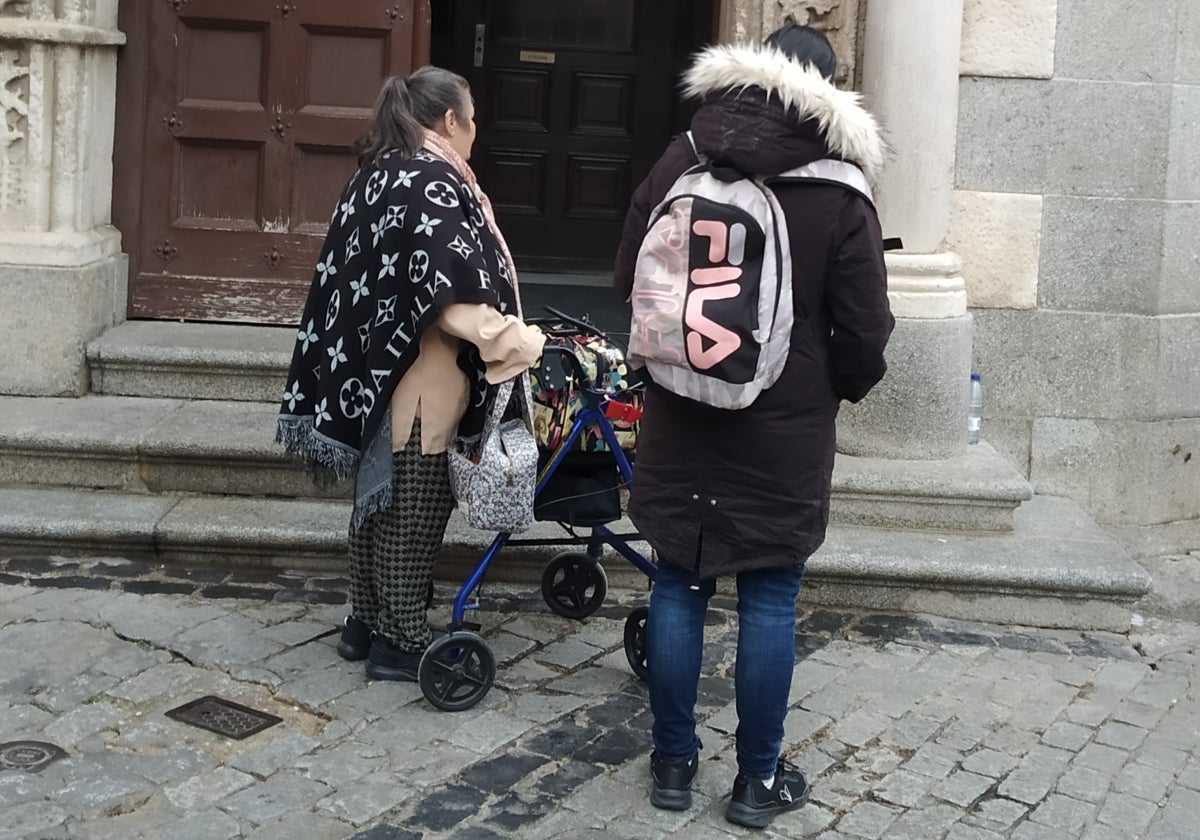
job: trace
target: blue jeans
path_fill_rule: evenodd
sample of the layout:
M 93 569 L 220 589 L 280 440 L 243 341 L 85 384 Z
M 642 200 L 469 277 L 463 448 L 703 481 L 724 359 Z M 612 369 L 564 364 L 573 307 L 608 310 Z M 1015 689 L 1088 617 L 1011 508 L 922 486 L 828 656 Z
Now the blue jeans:
M 736 750 L 739 769 L 747 778 L 766 779 L 774 774 L 780 753 L 795 658 L 796 601 L 804 571 L 802 567 L 746 572 L 737 575 L 739 629 L 735 676 L 736 705 L 739 722 L 736 734 Z M 651 595 L 646 637 L 649 697 L 654 718 L 653 741 L 658 754 L 669 759 L 689 759 L 699 746 L 696 730 L 695 707 L 703 653 L 704 622 L 709 600 L 715 591 L 715 580 L 703 581 L 694 590 L 695 578 L 690 572 L 660 562 Z

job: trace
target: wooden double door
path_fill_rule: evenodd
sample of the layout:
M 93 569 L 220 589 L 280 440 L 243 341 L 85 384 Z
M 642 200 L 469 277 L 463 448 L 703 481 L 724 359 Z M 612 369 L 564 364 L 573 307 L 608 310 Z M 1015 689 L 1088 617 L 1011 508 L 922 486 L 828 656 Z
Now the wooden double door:
M 121 0 L 119 22 L 129 41 L 119 57 L 117 135 L 114 165 L 114 216 L 131 259 L 129 317 L 291 324 L 298 319 L 333 206 L 355 165 L 353 146 L 362 133 L 383 78 L 429 62 L 429 0 Z
M 689 54 L 710 38 L 713 31 L 713 3 L 688 0 L 451 0 L 433 5 L 433 61 L 468 77 L 475 97 L 479 135 L 471 162 L 496 208 L 501 226 L 520 265 L 528 270 L 589 272 L 610 270 L 631 195 L 675 132 L 684 127 L 688 114 L 678 100 L 676 84 Z
M 472 161 L 491 197 L 519 263 L 525 269 L 584 271 L 610 270 L 630 194 L 686 118 L 674 87 L 689 52 L 712 35 L 711 1 L 670 0 L 121 0 L 119 22 L 129 41 L 119 57 L 113 215 L 131 260 L 129 317 L 290 324 L 298 319 L 332 207 L 355 165 L 353 149 L 365 126 L 382 78 L 432 62 L 456 70 L 471 80 L 481 130 Z

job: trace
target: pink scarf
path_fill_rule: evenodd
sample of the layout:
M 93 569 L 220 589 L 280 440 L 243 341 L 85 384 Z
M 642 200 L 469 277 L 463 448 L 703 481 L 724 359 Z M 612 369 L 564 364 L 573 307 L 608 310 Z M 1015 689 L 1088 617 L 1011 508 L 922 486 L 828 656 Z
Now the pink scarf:
M 453 167 L 459 175 L 471 188 L 484 213 L 489 229 L 499 244 L 507 264 L 512 286 L 516 297 L 518 317 L 522 317 L 521 299 L 519 289 L 516 267 L 504 237 L 496 221 L 491 202 L 479 185 L 475 174 L 469 165 L 444 137 L 431 130 L 426 130 L 425 145 L 441 157 Z

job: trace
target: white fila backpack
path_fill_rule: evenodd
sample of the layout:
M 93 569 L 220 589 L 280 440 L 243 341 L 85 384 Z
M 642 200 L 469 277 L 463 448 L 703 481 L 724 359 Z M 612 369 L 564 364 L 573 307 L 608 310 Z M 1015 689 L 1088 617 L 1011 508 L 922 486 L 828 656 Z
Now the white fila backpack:
M 856 191 L 871 201 L 871 190 L 860 168 L 846 162 L 825 158 L 767 179 L 752 178 L 713 165 L 697 153 L 698 164 L 682 174 L 652 213 L 637 257 L 631 302 L 632 319 L 629 360 L 632 367 L 645 368 L 655 383 L 678 395 L 721 409 L 744 409 L 779 379 L 789 352 L 793 330 L 792 258 L 786 223 L 770 184 L 791 181 L 834 183 Z M 691 132 L 686 135 L 695 152 Z

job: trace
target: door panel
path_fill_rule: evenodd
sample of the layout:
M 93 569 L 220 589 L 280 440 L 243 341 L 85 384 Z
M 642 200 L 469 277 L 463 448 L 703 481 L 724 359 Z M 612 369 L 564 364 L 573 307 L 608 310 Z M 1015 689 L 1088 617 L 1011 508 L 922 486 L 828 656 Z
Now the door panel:
M 572 98 L 573 108 L 571 123 L 571 131 L 576 134 L 605 135 L 631 139 L 633 134 L 632 111 L 634 77 L 581 73 L 575 76 L 575 90 Z
M 500 130 L 529 131 L 543 133 L 549 132 L 550 74 L 544 71 L 518 70 L 502 68 L 495 70 L 491 80 L 488 100 L 491 105 L 489 130 Z
M 363 132 L 382 77 L 408 71 L 428 58 L 428 0 L 309 0 L 303 3 L 268 0 L 134 0 L 121 3 L 122 28 L 131 35 L 119 68 L 120 112 L 116 179 L 130 194 L 118 197 L 113 211 L 131 257 L 130 316 L 290 324 L 298 317 L 333 204 L 354 167 L 353 144 Z M 127 100 L 141 95 L 143 109 Z
M 522 150 L 494 149 L 484 163 L 484 168 L 477 174 L 486 181 L 490 188 L 489 199 L 492 193 L 503 198 L 493 202 L 494 209 L 502 216 L 525 215 L 544 217 L 545 213 L 544 199 L 547 162 L 547 154 Z
M 632 0 L 576 0 L 566 3 L 543 0 L 510 0 L 498 3 L 494 19 L 497 40 L 536 44 L 552 47 L 631 51 L 634 47 L 636 7 L 640 4 Z
M 581 155 L 568 155 L 564 214 L 567 219 L 607 219 L 623 221 L 632 191 L 631 176 L 631 164 L 628 157 L 605 158 Z

